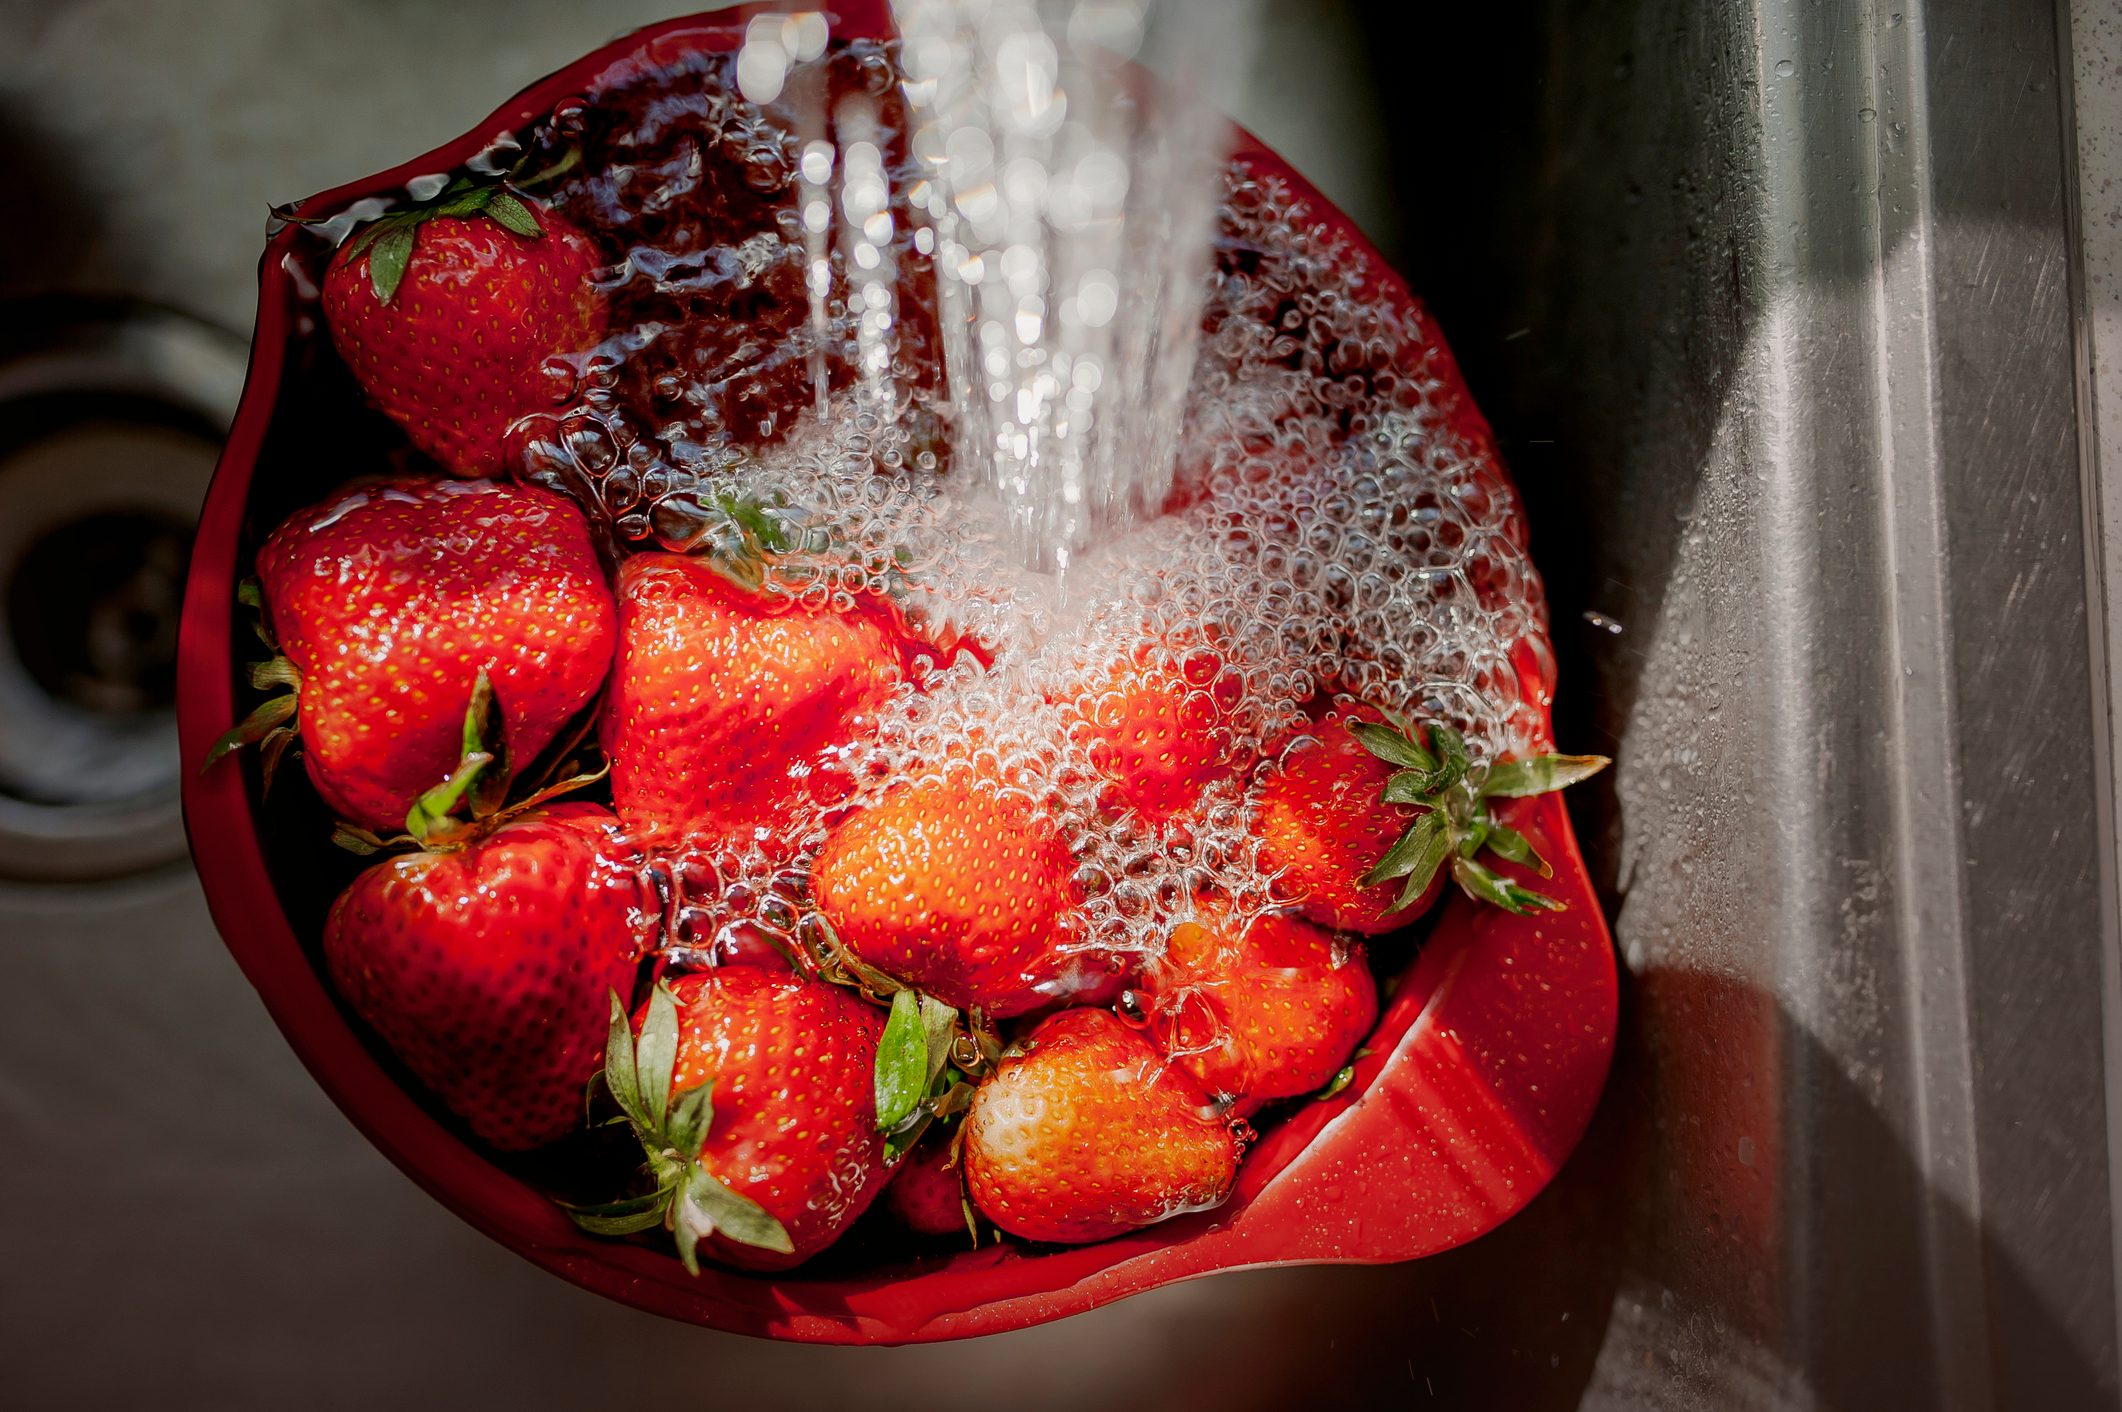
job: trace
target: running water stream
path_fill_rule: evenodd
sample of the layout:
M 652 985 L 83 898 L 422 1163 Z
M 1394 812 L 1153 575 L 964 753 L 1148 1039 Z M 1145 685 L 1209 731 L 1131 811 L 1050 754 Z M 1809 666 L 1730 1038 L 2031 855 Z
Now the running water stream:
M 895 0 L 909 165 L 895 191 L 876 97 L 864 89 L 833 95 L 811 66 L 828 38 L 821 15 L 760 16 L 750 23 L 735 72 L 744 97 L 759 105 L 788 98 L 804 140 L 799 171 L 812 329 L 834 325 L 832 255 L 841 255 L 862 401 L 884 418 L 907 403 L 894 369 L 902 307 L 932 296 L 954 460 L 994 493 L 1013 553 L 1024 567 L 1061 576 L 1101 533 L 1123 533 L 1166 502 L 1198 334 L 1227 131 L 1218 109 L 1250 49 L 1252 0 Z M 894 247 L 902 218 L 933 271 L 933 294 L 903 287 Z M 815 406 L 827 411 L 829 376 L 823 337 L 810 350 Z M 1159 75 L 1153 96 L 1144 67 Z

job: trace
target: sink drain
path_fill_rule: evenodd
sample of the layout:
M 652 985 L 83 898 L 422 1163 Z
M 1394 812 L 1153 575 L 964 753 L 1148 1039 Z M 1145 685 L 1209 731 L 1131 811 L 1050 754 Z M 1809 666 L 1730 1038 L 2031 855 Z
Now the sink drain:
M 243 345 L 231 336 L 171 312 L 134 306 L 39 304 L 0 307 L 0 511 L 0 876 L 24 880 L 83 880 L 121 875 L 167 862 L 183 854 L 174 704 L 177 628 L 192 529 L 243 379 Z

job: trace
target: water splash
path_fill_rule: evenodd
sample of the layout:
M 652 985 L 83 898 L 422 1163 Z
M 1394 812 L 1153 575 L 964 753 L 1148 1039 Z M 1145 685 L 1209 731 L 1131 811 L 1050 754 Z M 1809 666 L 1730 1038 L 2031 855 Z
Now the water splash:
M 911 223 L 912 248 L 933 263 L 933 295 L 954 463 L 975 473 L 995 497 L 1018 562 L 1059 575 L 1097 539 L 1155 515 L 1167 498 L 1196 342 L 1226 131 L 1218 109 L 1249 49 L 1251 0 L 893 0 L 910 163 L 896 192 L 874 96 L 860 90 L 833 101 L 814 83 L 793 103 L 804 140 L 800 169 L 813 329 L 831 325 L 828 228 L 838 225 L 862 398 L 870 408 L 890 408 L 898 310 L 906 300 L 893 250 L 901 218 Z M 774 103 L 824 47 L 823 20 L 807 14 L 754 18 L 736 64 L 738 87 L 752 103 Z M 810 354 L 816 405 L 823 412 L 830 378 L 822 336 Z M 1138 60 L 1159 73 L 1154 95 Z

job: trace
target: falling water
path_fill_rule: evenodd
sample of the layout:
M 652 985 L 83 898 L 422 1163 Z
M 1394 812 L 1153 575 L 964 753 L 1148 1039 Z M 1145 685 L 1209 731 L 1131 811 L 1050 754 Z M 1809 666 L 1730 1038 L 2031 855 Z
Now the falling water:
M 906 190 L 892 190 L 873 96 L 850 92 L 825 114 L 826 92 L 803 66 L 825 48 L 825 23 L 812 13 L 753 19 L 737 62 L 738 85 L 754 103 L 782 97 L 784 84 L 814 82 L 814 95 L 791 93 L 804 136 L 799 175 L 813 329 L 833 321 L 832 255 L 837 244 L 856 338 L 858 395 L 880 414 L 906 404 L 893 385 L 894 347 L 904 290 L 893 257 L 896 211 L 913 222 L 913 249 L 930 258 L 954 465 L 971 470 L 994 497 L 1019 562 L 1060 575 L 1089 544 L 1155 514 L 1168 495 L 1209 258 L 1225 132 L 1217 109 L 1248 49 L 1252 8 L 1245 0 L 894 0 L 912 165 Z M 821 351 L 812 355 L 816 403 L 825 411 L 829 374 Z M 1158 73 L 1153 94 L 1140 64 Z

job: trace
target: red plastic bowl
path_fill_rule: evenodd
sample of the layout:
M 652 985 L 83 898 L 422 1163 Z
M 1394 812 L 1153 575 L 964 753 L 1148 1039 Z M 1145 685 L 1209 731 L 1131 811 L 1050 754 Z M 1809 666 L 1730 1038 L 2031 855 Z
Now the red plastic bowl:
M 493 1239 L 580 1285 L 654 1313 L 734 1332 L 815 1342 L 882 1343 L 944 1339 L 1014 1329 L 1072 1314 L 1160 1285 L 1225 1269 L 1305 1262 L 1385 1263 L 1421 1257 L 1469 1241 L 1518 1212 L 1550 1179 L 1583 1132 L 1606 1076 L 1617 1024 L 1617 980 L 1611 942 L 1563 807 L 1554 795 L 1528 802 L 1519 826 L 1557 869 L 1547 887 L 1569 910 L 1526 920 L 1453 897 L 1389 1003 L 1351 1084 L 1336 1098 L 1307 1105 L 1256 1144 L 1226 1205 L 1095 1245 L 1037 1252 L 1011 1243 L 848 1276 L 760 1278 L 711 1268 L 692 1278 L 668 1253 L 579 1233 L 548 1198 L 474 1148 L 406 1091 L 351 1026 L 300 943 L 267 870 L 255 764 L 188 773 L 183 800 L 195 858 L 212 913 L 228 947 L 300 1058 L 366 1136 L 432 1195 Z M 267 244 L 249 382 L 204 508 L 183 611 L 179 713 L 184 758 L 197 761 L 239 712 L 238 678 L 251 645 L 237 613 L 255 468 L 294 353 L 321 337 L 288 259 L 303 234 L 289 226 Z M 395 170 L 312 198 L 303 209 L 329 214 L 364 196 L 396 194 L 411 176 L 456 168 L 501 132 L 528 128 L 568 95 L 597 95 L 615 77 L 695 51 L 734 48 L 752 7 L 638 31 L 524 91 L 469 134 Z M 1318 224 L 1348 239 L 1380 294 L 1416 312 L 1447 416 L 1503 477 L 1490 437 L 1441 340 L 1402 284 L 1343 217 L 1271 152 L 1241 133 L 1239 158 L 1286 181 Z M 840 5 L 834 34 L 873 38 L 890 32 L 882 3 Z

